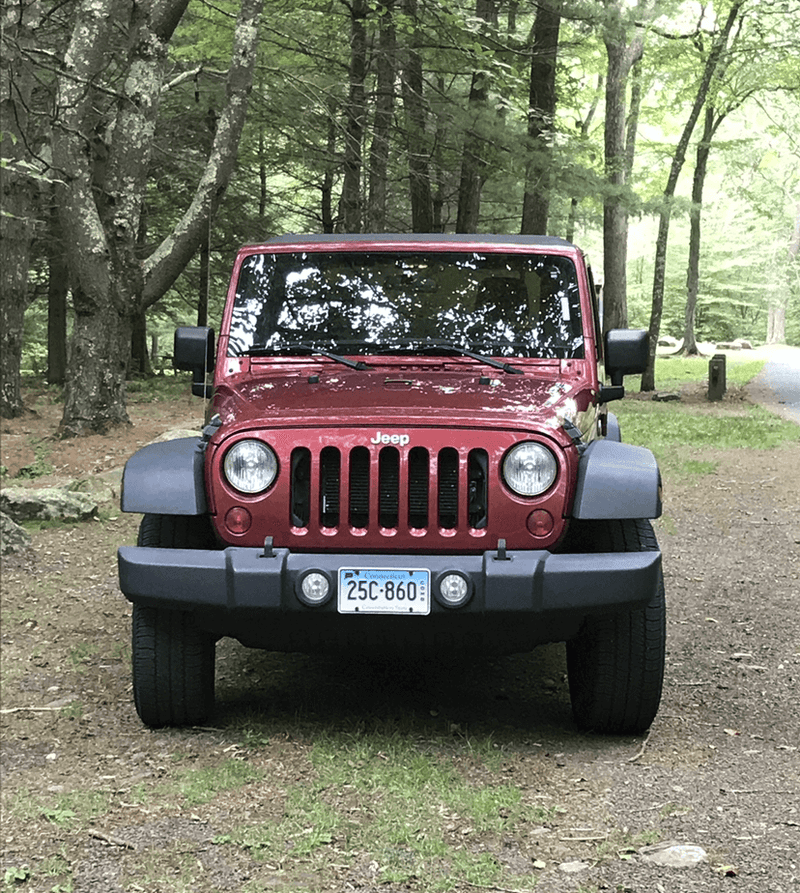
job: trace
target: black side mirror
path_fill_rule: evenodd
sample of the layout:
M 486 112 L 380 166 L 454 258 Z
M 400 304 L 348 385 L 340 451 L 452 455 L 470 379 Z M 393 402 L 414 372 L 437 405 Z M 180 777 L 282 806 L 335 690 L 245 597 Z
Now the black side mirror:
M 206 375 L 213 370 L 215 361 L 215 346 L 214 329 L 207 327 L 197 327 L 183 326 L 176 329 L 174 340 L 173 367 L 177 369 L 193 372 L 192 394 L 208 399 L 212 396 L 213 386 L 206 383 Z
M 605 333 L 605 363 L 606 371 L 611 380 L 612 387 L 601 387 L 601 402 L 622 398 L 624 394 L 623 379 L 626 374 L 642 374 L 647 367 L 649 348 L 648 332 L 644 330 L 613 329 Z

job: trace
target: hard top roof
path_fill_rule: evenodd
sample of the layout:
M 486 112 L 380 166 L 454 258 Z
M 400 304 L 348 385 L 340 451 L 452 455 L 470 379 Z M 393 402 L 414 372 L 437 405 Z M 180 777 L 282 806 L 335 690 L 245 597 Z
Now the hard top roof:
M 351 244 L 355 250 L 363 250 L 385 243 L 395 248 L 408 246 L 421 247 L 429 246 L 439 248 L 462 244 L 474 246 L 484 245 L 560 249 L 576 249 L 573 244 L 558 237 L 537 235 L 425 233 L 380 233 L 378 234 L 289 234 L 273 237 L 262 243 L 252 243 L 242 247 L 247 248 L 292 245 L 336 245 Z

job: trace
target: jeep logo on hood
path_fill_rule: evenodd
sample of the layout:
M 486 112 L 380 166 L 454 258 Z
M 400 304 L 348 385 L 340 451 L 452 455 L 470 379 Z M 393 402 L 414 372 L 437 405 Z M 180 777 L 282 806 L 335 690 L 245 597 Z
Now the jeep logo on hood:
M 404 446 L 410 442 L 410 437 L 406 434 L 389 434 L 376 431 L 375 436 L 370 439 L 370 443 L 377 445 L 380 444 L 388 444 Z

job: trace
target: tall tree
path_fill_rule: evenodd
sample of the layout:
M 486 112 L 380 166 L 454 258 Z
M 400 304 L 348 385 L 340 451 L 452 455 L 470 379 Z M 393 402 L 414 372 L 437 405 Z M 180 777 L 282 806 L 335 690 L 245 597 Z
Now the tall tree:
M 683 354 L 687 356 L 699 355 L 695 337 L 695 321 L 700 275 L 701 221 L 703 192 L 713 134 L 722 119 L 717 120 L 713 106 L 707 105 L 705 112 L 703 133 L 697 146 L 692 191 L 692 206 L 690 210 L 690 232 L 686 287 L 687 297 L 684 320 Z
M 363 206 L 361 180 L 362 164 L 362 145 L 365 128 L 366 102 L 365 87 L 367 44 L 366 21 L 369 8 L 366 0 L 353 0 L 349 4 L 351 26 L 349 80 L 349 94 L 345 109 L 345 128 L 344 174 L 341 197 L 342 225 L 345 232 L 352 233 L 361 232 L 363 223 Z
M 632 24 L 620 0 L 604 0 L 603 38 L 607 55 L 604 149 L 607 190 L 604 200 L 603 215 L 604 275 L 604 330 L 627 326 L 627 266 L 628 216 L 627 175 L 630 159 L 626 143 L 627 92 L 628 78 L 632 67 L 643 56 L 645 32 L 641 19 Z M 650 0 L 631 12 L 650 14 Z
M 61 428 L 65 436 L 101 431 L 128 422 L 125 397 L 125 379 L 135 314 L 158 300 L 177 278 L 201 241 L 212 207 L 228 184 L 241 131 L 256 58 L 257 27 L 263 0 L 243 0 L 236 24 L 227 87 L 228 102 L 219 119 L 212 150 L 191 204 L 168 238 L 142 263 L 137 251 L 143 202 L 170 40 L 189 0 L 162 0 L 151 4 L 125 3 L 128 21 L 119 21 L 116 0 L 81 0 L 58 84 L 58 125 L 54 133 L 54 162 L 64 182 L 60 196 L 62 222 L 70 251 L 73 300 L 76 315 Z M 119 28 L 126 37 L 121 78 L 112 79 L 116 63 L 112 38 Z
M 767 344 L 786 344 L 786 326 L 787 308 L 790 289 L 786 289 L 786 293 L 774 295 L 768 303 L 767 332 Z M 800 254 L 800 203 L 797 203 L 793 231 L 786 253 L 780 260 L 785 269 L 781 269 L 781 279 L 789 281 L 791 268 L 796 264 Z
M 716 32 L 698 84 L 691 110 L 675 150 L 663 196 L 659 220 L 654 269 L 652 304 L 649 328 L 649 352 L 648 365 L 642 376 L 641 387 L 643 391 L 655 390 L 655 359 L 663 309 L 667 247 L 673 201 L 678 180 L 694 128 L 707 99 L 712 82 L 727 46 L 732 31 L 739 18 L 744 0 L 733 0 L 723 27 Z
M 424 86 L 422 59 L 420 48 L 422 40 L 420 23 L 418 17 L 417 0 L 402 0 L 402 12 L 409 22 L 401 81 L 401 91 L 405 116 L 405 134 L 409 173 L 409 190 L 413 231 L 425 233 L 433 230 L 433 207 L 430 168 L 430 154 L 426 129 L 426 110 L 423 92 Z
M 521 234 L 547 234 L 550 202 L 553 134 L 557 100 L 556 89 L 556 68 L 561 17 L 560 12 L 561 3 L 551 0 L 538 6 L 534 25 L 531 52 L 530 83 L 527 130 L 532 156 L 526 167 L 521 228 Z
M 600 74 L 598 78 L 596 89 L 593 94 L 587 113 L 577 122 L 578 131 L 582 142 L 586 142 L 604 89 L 604 75 Z M 565 233 L 567 241 L 573 242 L 575 230 L 579 200 L 578 196 L 574 195 L 570 197 L 570 205 Z
M 37 208 L 37 184 L 28 124 L 35 74 L 29 53 L 33 44 L 40 12 L 38 1 L 4 5 L 0 11 L 2 42 L 0 57 L 0 296 L 0 417 L 11 418 L 20 415 L 24 410 L 20 382 L 23 319 L 28 300 L 28 280 L 30 253 L 34 234 Z
M 376 96 L 372 139 L 369 156 L 368 202 L 366 227 L 369 232 L 381 232 L 386 229 L 387 207 L 387 183 L 391 141 L 391 127 L 393 121 L 395 102 L 396 54 L 396 29 L 394 21 L 394 10 L 395 0 L 379 0 L 379 39 L 376 63 Z
M 58 209 L 55 203 L 53 184 L 48 183 L 42 195 L 47 214 L 46 250 L 48 266 L 48 347 L 47 381 L 51 384 L 64 385 L 66 379 L 67 363 L 67 327 L 69 280 L 69 273 L 64 241 L 59 219 Z
M 489 142 L 487 138 L 485 121 L 489 84 L 489 74 L 485 65 L 481 63 L 472 73 L 468 102 L 470 123 L 465 131 L 459 190 L 456 232 L 467 233 L 477 232 L 484 172 L 487 166 L 486 154 Z M 495 0 L 476 0 L 476 18 L 492 29 L 497 27 L 498 17 Z

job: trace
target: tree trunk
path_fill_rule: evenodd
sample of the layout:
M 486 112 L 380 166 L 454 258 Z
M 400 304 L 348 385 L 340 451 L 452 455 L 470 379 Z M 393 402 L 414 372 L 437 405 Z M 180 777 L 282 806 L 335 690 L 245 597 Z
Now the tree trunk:
M 67 297 L 69 290 L 69 271 L 64 242 L 59 221 L 57 209 L 51 199 L 49 210 L 49 224 L 46 248 L 48 261 L 48 353 L 47 380 L 49 384 L 63 385 L 66 379 L 67 359 Z M 52 196 L 53 192 L 50 188 L 46 194 Z
M 396 34 L 393 16 L 395 0 L 379 0 L 380 18 L 379 46 L 377 57 L 377 94 L 369 166 L 369 185 L 366 229 L 370 232 L 382 232 L 386 230 L 388 165 L 390 149 L 390 131 L 394 114 L 396 63 Z
M 468 102 L 473 118 L 473 126 L 465 133 L 458 198 L 456 233 L 477 233 L 479 219 L 483 172 L 486 166 L 483 151 L 485 147 L 484 141 L 477 132 L 477 118 L 485 107 L 488 89 L 486 72 L 473 72 Z
M 169 41 L 189 0 L 163 0 L 158 5 L 126 3 L 129 23 L 114 18 L 122 8 L 116 0 L 81 0 L 58 86 L 58 127 L 54 133 L 54 162 L 64 185 L 59 190 L 62 225 L 68 242 L 76 320 L 66 385 L 66 401 L 60 430 L 66 436 L 102 431 L 128 422 L 124 382 L 130 354 L 134 318 L 163 295 L 185 267 L 206 232 L 210 215 L 230 178 L 253 74 L 258 20 L 263 0 L 243 0 L 236 26 L 227 85 L 227 104 L 217 127 L 209 159 L 192 203 L 175 229 L 143 264 L 137 251 L 143 204 Z M 116 59 L 125 59 L 124 75 L 118 81 L 116 106 L 109 109 L 102 79 L 110 66 L 112 50 Z M 128 34 L 127 55 L 112 49 L 111 32 Z M 105 117 L 97 121 L 98 110 L 108 109 Z
M 447 200 L 447 176 L 446 163 L 443 157 L 444 153 L 444 148 L 448 143 L 447 119 L 443 114 L 436 117 L 433 138 L 434 149 L 431 161 L 433 167 L 432 218 L 431 232 L 441 233 L 445 231 L 444 213 Z M 446 91 L 445 80 L 440 74 L 437 79 L 437 89 L 440 95 L 445 95 Z
M 131 324 L 132 329 L 131 348 L 132 356 L 127 378 L 148 378 L 155 375 L 148 350 L 148 339 L 146 313 L 143 311 L 139 311 L 134 314 Z
M 786 308 L 772 303 L 768 308 L 768 315 L 767 344 L 786 344 L 785 328 L 786 318 Z
M 197 315 L 196 326 L 208 326 L 208 301 L 210 286 L 211 227 L 211 218 L 210 216 L 204 237 L 201 241 L 199 255 L 199 273 Z
M 332 164 L 328 163 L 325 170 L 321 186 L 321 216 L 322 232 L 329 234 L 334 232 L 336 223 L 333 212 L 333 199 L 334 173 Z M 336 137 L 337 131 L 335 113 L 332 102 L 329 110 L 326 154 L 328 159 L 333 159 L 336 151 Z
M 0 10 L 3 34 L 3 53 L 0 59 L 0 209 L 0 319 L 0 416 L 4 418 L 18 417 L 23 411 L 20 374 L 24 316 L 28 301 L 28 281 L 30 253 L 34 232 L 37 191 L 35 181 L 20 163 L 30 161 L 26 146 L 31 136 L 28 132 L 28 118 L 34 82 L 34 71 L 29 61 L 28 51 L 33 43 L 39 12 L 38 3 L 7 5 Z
M 406 133 L 409 174 L 409 193 L 412 215 L 412 231 L 426 233 L 433 230 L 433 208 L 428 144 L 426 130 L 426 113 L 423 95 L 423 75 L 421 55 L 418 48 L 420 40 L 417 18 L 417 0 L 402 0 L 402 12 L 412 24 L 413 30 L 405 57 L 401 79 L 401 89 L 406 125 Z
M 592 103 L 586 115 L 579 125 L 580 136 L 582 140 L 586 139 L 589 133 L 594 116 L 598 107 L 600 98 L 604 89 L 605 80 L 603 75 L 599 75 L 597 87 Z M 577 210 L 579 201 L 577 197 L 573 196 L 570 202 L 570 208 L 565 235 L 566 240 L 572 242 L 574 239 L 574 235 L 577 218 Z
M 608 189 L 604 202 L 603 223 L 604 258 L 604 294 L 603 327 L 605 331 L 627 326 L 627 261 L 628 215 L 626 194 L 628 158 L 626 150 L 626 100 L 628 76 L 632 66 L 642 57 L 644 46 L 644 30 L 637 24 L 635 34 L 629 45 L 618 2 L 606 2 L 607 17 L 604 29 L 604 38 L 607 54 L 606 99 L 606 115 L 604 137 L 605 170 Z
M 662 315 L 666 273 L 666 258 L 669 228 L 673 201 L 679 175 L 683 166 L 689 142 L 700 113 L 706 100 L 711 83 L 744 0 L 735 0 L 731 7 L 724 28 L 716 34 L 711 50 L 707 59 L 690 114 L 676 148 L 664 193 L 664 201 L 660 214 L 655 256 L 652 305 L 649 329 L 649 353 L 648 364 L 641 381 L 641 391 L 653 391 L 655 387 L 655 360 Z
M 552 140 L 557 99 L 556 92 L 556 68 L 560 23 L 560 4 L 540 4 L 538 8 L 534 25 L 531 62 L 528 117 L 528 141 L 533 157 L 527 165 L 521 227 L 521 234 L 546 234 L 548 227 L 550 192 L 548 179 L 552 166 Z
M 240 136 L 242 131 L 257 58 L 258 25 L 264 0 L 242 0 L 236 26 L 226 86 L 227 102 L 217 121 L 211 153 L 190 205 L 173 231 L 144 263 L 144 283 L 143 304 L 146 309 L 160 299 L 174 283 L 196 251 L 208 226 L 208 219 L 224 194 L 235 165 Z
M 62 225 L 69 253 L 76 322 L 70 352 L 61 432 L 65 437 L 106 430 L 128 422 L 125 397 L 125 377 L 129 363 L 133 315 L 138 307 L 142 289 L 142 270 L 136 254 L 136 241 L 161 85 L 161 73 L 171 30 L 160 33 L 161 22 L 155 14 L 149 22 L 145 6 L 130 10 L 128 71 L 113 119 L 101 127 L 96 124 L 96 84 L 106 66 L 116 7 L 114 0 L 84 0 L 78 7 L 75 25 L 59 79 L 57 103 L 60 113 L 60 126 L 54 133 L 54 161 L 64 181 L 60 202 Z M 102 144 L 102 153 L 87 151 L 87 133 L 110 141 Z M 98 176 L 102 157 L 103 181 Z
M 489 143 L 484 134 L 489 82 L 489 76 L 486 70 L 482 67 L 473 72 L 468 100 L 468 106 L 471 122 L 465 133 L 462 159 L 457 212 L 456 233 L 474 233 L 478 229 L 481 195 L 485 171 L 487 167 L 486 153 Z M 497 12 L 495 0 L 476 0 L 476 18 L 492 25 L 497 25 Z
M 692 205 L 690 211 L 690 228 L 689 251 L 687 271 L 687 299 L 684 317 L 684 329 L 682 353 L 686 356 L 697 356 L 699 352 L 696 341 L 695 324 L 700 275 L 699 266 L 701 243 L 701 223 L 703 192 L 712 138 L 724 115 L 716 116 L 713 106 L 706 106 L 703 134 L 697 147 L 692 192 Z
M 95 433 L 106 433 L 114 427 L 130 424 L 125 405 L 125 385 L 132 334 L 132 315 L 123 311 L 119 295 L 109 297 L 106 292 L 101 292 L 102 301 L 98 304 L 93 295 L 84 293 L 79 286 L 73 286 L 72 293 L 76 317 L 69 349 L 67 385 L 60 434 L 65 437 Z M 127 350 L 123 352 L 119 347 L 127 344 Z
M 367 0 L 353 0 L 348 5 L 351 18 L 351 53 L 349 73 L 349 93 L 345 116 L 345 128 L 344 174 L 341 201 L 343 231 L 347 233 L 358 233 L 362 231 L 363 220 L 361 179 L 362 165 L 362 142 L 364 133 L 366 108 L 364 84 L 366 73 L 366 31 L 365 22 L 369 9 Z

